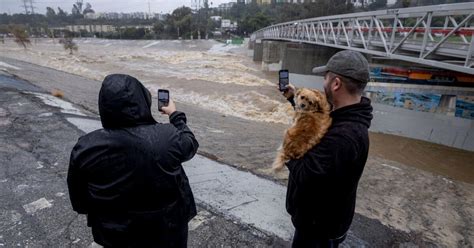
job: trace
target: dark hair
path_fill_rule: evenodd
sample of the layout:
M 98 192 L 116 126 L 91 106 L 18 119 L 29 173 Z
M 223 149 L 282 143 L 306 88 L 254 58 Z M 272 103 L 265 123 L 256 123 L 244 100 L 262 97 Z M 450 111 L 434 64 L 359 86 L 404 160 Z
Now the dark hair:
M 343 83 L 350 94 L 362 94 L 367 84 L 367 82 L 364 82 L 356 80 L 352 78 L 343 76 L 332 72 L 328 72 L 334 77 L 339 77 Z

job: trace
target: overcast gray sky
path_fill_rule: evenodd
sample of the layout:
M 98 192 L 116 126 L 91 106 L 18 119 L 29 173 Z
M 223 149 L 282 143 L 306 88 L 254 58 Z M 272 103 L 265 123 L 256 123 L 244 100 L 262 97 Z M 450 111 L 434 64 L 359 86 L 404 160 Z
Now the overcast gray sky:
M 151 11 L 157 13 L 168 13 L 181 6 L 191 6 L 191 0 L 84 0 L 84 4 L 87 2 L 91 3 L 93 9 L 97 12 L 148 12 L 148 2 L 150 2 Z M 70 14 L 72 6 L 77 0 L 33 0 L 36 13 L 46 13 L 46 7 L 53 7 L 56 11 L 59 6 Z M 23 0 L 0 0 L 0 13 L 18 13 L 23 12 L 24 14 Z M 212 1 L 214 7 L 221 3 L 230 2 L 233 0 L 209 0 L 209 5 Z

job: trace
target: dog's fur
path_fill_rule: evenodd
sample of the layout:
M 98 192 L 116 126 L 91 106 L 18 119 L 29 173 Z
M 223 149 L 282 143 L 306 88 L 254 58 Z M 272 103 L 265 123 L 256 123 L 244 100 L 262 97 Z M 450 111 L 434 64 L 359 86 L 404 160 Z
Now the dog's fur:
M 300 159 L 308 151 L 317 144 L 318 144 L 327 131 L 332 121 L 330 114 L 330 106 L 324 94 L 316 90 L 303 88 L 298 90 L 295 95 L 295 112 L 292 126 L 286 130 L 283 143 L 280 148 L 273 164 L 273 170 L 278 171 L 282 169 L 285 163 L 291 159 Z

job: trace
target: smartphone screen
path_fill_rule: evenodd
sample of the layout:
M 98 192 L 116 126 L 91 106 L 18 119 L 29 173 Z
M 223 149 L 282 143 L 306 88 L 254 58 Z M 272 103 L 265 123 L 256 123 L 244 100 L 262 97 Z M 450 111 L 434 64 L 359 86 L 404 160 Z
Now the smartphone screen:
M 158 92 L 158 108 L 161 112 L 161 109 L 163 106 L 167 106 L 169 102 L 169 91 L 167 90 L 159 89 Z
M 279 90 L 281 91 L 285 91 L 287 88 L 289 84 L 289 74 L 288 70 L 280 70 L 279 73 Z

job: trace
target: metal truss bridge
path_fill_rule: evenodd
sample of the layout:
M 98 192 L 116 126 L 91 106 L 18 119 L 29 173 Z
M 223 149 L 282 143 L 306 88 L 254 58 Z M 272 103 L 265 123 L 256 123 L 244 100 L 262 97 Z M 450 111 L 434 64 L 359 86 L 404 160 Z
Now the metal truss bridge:
M 385 58 L 406 61 L 470 74 L 474 74 L 474 2 L 466 3 L 439 5 L 356 13 L 299 20 L 273 25 L 259 30 L 252 34 L 251 41 L 262 40 L 277 40 L 313 44 L 341 49 L 348 49 Z

